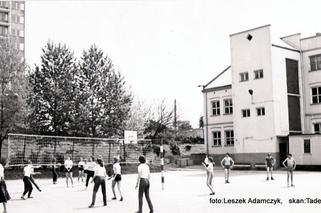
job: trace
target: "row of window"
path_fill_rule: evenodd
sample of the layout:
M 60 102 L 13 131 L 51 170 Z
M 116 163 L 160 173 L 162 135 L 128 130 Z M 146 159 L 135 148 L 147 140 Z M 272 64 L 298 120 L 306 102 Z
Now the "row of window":
M 232 130 L 225 130 L 224 133 L 225 142 L 224 145 L 227 146 L 233 146 L 234 144 L 234 131 Z M 212 132 L 213 140 L 213 146 L 222 146 L 222 138 L 221 131 L 214 131 Z
M 222 102 L 224 102 L 224 114 L 232 114 L 233 112 L 233 106 L 232 99 L 226 99 Z M 213 101 L 211 102 L 212 104 L 212 115 L 215 116 L 220 115 L 221 113 L 220 106 L 220 102 L 218 99 L 217 101 Z
M 256 115 L 259 116 L 265 116 L 265 108 L 263 107 L 259 107 L 257 108 L 256 109 Z M 245 117 L 249 117 L 251 116 L 251 112 L 250 109 L 242 109 L 241 112 L 242 112 L 242 116 L 243 118 Z
M 24 37 L 24 31 L 23 30 L 13 29 L 11 31 L 11 35 L 14 36 Z
M 23 16 L 13 15 L 11 17 L 13 23 L 24 24 L 25 21 Z
M 20 10 L 24 11 L 25 7 L 25 4 L 23 2 L 15 1 L 16 2 L 12 2 L 12 9 L 19 10 Z M 0 7 L 3 8 L 9 8 L 9 1 L 0 1 Z
M 260 79 L 264 77 L 263 70 L 264 69 L 258 69 L 260 70 L 256 70 L 252 71 L 254 72 L 254 79 Z M 249 73 L 247 72 L 244 72 L 240 73 L 240 80 L 241 82 L 248 81 L 249 79 Z

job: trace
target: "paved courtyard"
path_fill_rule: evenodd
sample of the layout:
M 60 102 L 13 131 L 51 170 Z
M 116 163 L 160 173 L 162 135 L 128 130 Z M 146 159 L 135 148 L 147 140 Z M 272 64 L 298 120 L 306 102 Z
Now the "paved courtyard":
M 289 212 L 293 213 L 312 212 L 320 212 L 321 206 L 321 173 L 315 172 L 296 172 L 294 181 L 295 187 L 286 188 L 286 173 L 283 171 L 276 171 L 274 181 L 266 181 L 265 171 L 232 171 L 230 184 L 225 184 L 222 170 L 216 167 L 216 173 L 213 181 L 216 194 L 213 196 L 209 196 L 209 191 L 205 183 L 205 172 L 199 169 L 172 171 L 165 172 L 165 190 L 161 190 L 160 173 L 153 173 L 151 177 L 151 198 L 154 205 L 154 213 L 195 213 L 200 212 L 205 213 L 216 212 L 239 213 L 244 212 L 248 213 L 267 212 Z M 85 213 L 89 212 L 96 213 L 104 212 L 125 213 L 134 213 L 137 209 L 137 191 L 134 189 L 136 180 L 136 175 L 123 175 L 122 187 L 124 196 L 124 201 L 111 201 L 112 194 L 109 180 L 107 183 L 107 193 L 108 205 L 103 208 L 101 192 L 97 192 L 97 202 L 95 208 L 89 210 L 88 206 L 91 201 L 92 190 L 93 184 L 86 190 L 84 190 L 84 184 L 75 179 L 75 184 L 73 188 L 66 188 L 64 179 L 60 178 L 57 185 L 53 185 L 49 179 L 39 179 L 37 180 L 43 191 L 39 192 L 34 188 L 33 199 L 21 200 L 20 197 L 23 190 L 23 184 L 22 180 L 7 181 L 8 190 L 12 198 L 8 203 L 8 213 L 15 213 Z M 303 203 L 297 204 L 290 204 L 289 199 L 299 199 Z M 146 201 L 144 199 L 144 212 L 149 212 Z M 320 203 L 308 203 L 308 198 L 315 202 L 318 198 Z M 242 204 L 236 203 L 227 204 L 223 202 L 246 202 Z M 252 203 L 248 203 L 251 198 Z M 258 203 L 259 201 L 268 203 Z

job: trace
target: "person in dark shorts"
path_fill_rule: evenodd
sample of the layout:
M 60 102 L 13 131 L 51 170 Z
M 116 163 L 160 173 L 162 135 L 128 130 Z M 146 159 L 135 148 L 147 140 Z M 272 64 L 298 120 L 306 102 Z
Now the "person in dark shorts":
M 270 153 L 269 153 L 266 158 L 265 161 L 266 169 L 267 173 L 267 177 L 266 180 L 269 180 L 269 173 L 272 181 L 273 179 L 274 181 L 273 174 L 273 168 L 275 163 L 275 159 L 272 157 Z
M 137 181 L 135 189 L 139 188 L 138 192 L 139 208 L 138 212 L 135 213 L 142 213 L 143 201 L 143 196 L 145 193 L 145 197 L 147 201 L 150 211 L 150 213 L 153 213 L 153 206 L 150 197 L 149 193 L 150 185 L 150 169 L 148 165 L 146 164 L 146 160 L 144 156 L 140 156 L 139 159 L 140 164 L 138 167 L 138 174 Z
M 296 163 L 293 157 L 292 158 L 292 154 L 288 154 L 287 158 L 283 161 L 283 165 L 287 170 L 287 186 L 290 187 L 289 183 L 289 179 L 291 179 L 291 187 L 294 187 L 293 180 L 293 171 L 294 171 L 296 167 Z
M 11 199 L 11 198 L 7 190 L 7 187 L 5 182 L 4 173 L 4 169 L 3 165 L 5 165 L 5 160 L 1 159 L 0 170 L 0 203 L 4 204 L 3 205 L 4 211 L 4 213 L 7 213 L 7 209 L 6 202 Z
M 230 169 L 234 166 L 234 162 L 232 158 L 231 158 L 229 153 L 226 153 L 225 157 L 223 158 L 221 162 L 221 166 L 222 166 L 225 172 L 225 183 L 230 183 L 229 180 Z
M 122 178 L 121 173 L 121 167 L 119 161 L 117 157 L 114 157 L 113 170 L 114 173 L 112 179 L 113 177 L 112 184 L 112 190 L 114 197 L 111 199 L 115 200 L 117 199 L 116 196 L 115 190 L 115 186 L 117 183 L 117 187 L 120 195 L 120 201 L 123 201 L 123 197 L 121 191 L 121 182 Z
M 101 186 L 102 193 L 103 197 L 103 205 L 105 206 L 107 205 L 106 190 L 106 185 L 105 180 L 107 176 L 106 172 L 106 168 L 104 167 L 102 159 L 97 158 L 97 166 L 95 166 L 94 173 L 93 182 L 94 180 L 94 186 L 93 190 L 92 201 L 89 207 L 89 208 L 93 208 L 95 204 L 96 199 L 96 195 L 99 188 Z
M 80 157 L 80 161 L 78 163 L 78 181 L 79 183 L 80 178 L 83 183 L 84 174 L 84 170 L 85 162 L 84 162 L 82 157 Z

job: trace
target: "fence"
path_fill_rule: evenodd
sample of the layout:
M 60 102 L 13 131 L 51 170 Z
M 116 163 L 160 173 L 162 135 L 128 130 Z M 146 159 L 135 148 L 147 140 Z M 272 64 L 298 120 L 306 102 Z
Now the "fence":
M 63 163 L 64 159 L 68 156 L 76 163 L 79 161 L 80 157 L 87 159 L 91 156 L 101 156 L 105 163 L 113 163 L 113 156 L 119 156 L 122 162 L 129 163 L 137 163 L 138 157 L 143 154 L 146 158 L 151 163 L 156 159 L 156 155 L 151 148 L 152 144 L 152 140 L 138 140 L 138 144 L 125 144 L 122 139 L 95 138 L 75 137 L 49 136 L 39 135 L 9 134 L 8 138 L 3 147 L 2 156 L 6 156 L 10 162 L 10 165 L 14 165 L 25 164 L 29 159 L 36 164 L 50 164 L 54 156 L 59 163 Z

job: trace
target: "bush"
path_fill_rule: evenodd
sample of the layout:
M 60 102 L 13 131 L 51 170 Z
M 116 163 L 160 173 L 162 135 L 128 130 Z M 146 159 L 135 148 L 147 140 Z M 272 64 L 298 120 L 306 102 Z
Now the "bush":
M 174 144 L 170 144 L 170 148 L 173 155 L 180 155 L 180 149 L 178 145 Z

